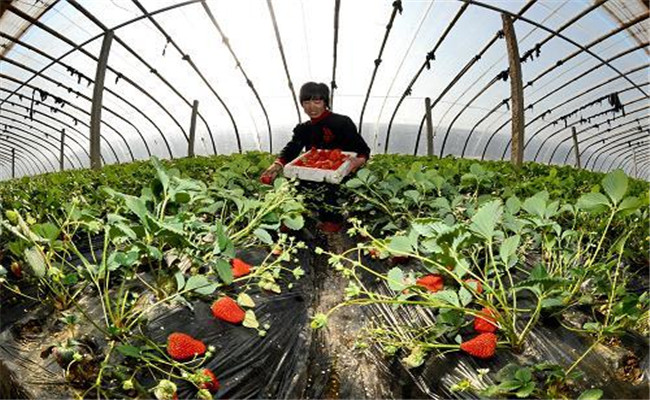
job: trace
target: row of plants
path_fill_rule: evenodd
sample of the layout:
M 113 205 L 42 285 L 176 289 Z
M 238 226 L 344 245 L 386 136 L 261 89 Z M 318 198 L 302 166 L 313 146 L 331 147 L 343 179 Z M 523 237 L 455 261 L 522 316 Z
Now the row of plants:
M 69 329 L 52 343 L 43 355 L 55 358 L 80 397 L 140 397 L 175 398 L 177 383 L 184 382 L 196 388 L 196 397 L 209 399 L 219 389 L 218 372 L 204 367 L 215 354 L 216 343 L 206 343 L 183 332 L 171 332 L 166 343 L 156 343 L 148 329 L 149 320 L 170 307 L 180 307 L 192 312 L 192 301 L 210 301 L 212 317 L 230 324 L 241 324 L 263 337 L 272 326 L 257 320 L 253 298 L 247 292 L 254 290 L 272 294 L 281 292 L 304 274 L 295 256 L 306 245 L 279 231 L 281 226 L 293 231 L 303 228 L 305 208 L 293 182 L 278 178 L 273 186 L 262 187 L 242 173 L 247 167 L 241 163 L 229 164 L 214 172 L 210 184 L 181 175 L 178 169 L 168 169 L 154 157 L 149 166 L 154 172 L 137 196 L 104 186 L 95 194 L 88 188 L 77 188 L 56 211 L 48 214 L 34 214 L 35 206 L 3 210 L 0 225 L 8 254 L 0 267 L 0 281 L 3 289 L 53 308 Z M 265 247 L 267 255 L 259 265 L 250 265 L 238 256 L 243 249 Z M 93 327 L 91 340 L 78 334 L 81 323 Z M 100 305 L 100 317 L 94 316 L 90 298 Z M 36 287 L 34 294 L 26 294 L 25 287 Z M 126 183 L 132 190 L 137 183 Z
M 523 198 L 493 182 L 505 179 L 495 171 L 473 162 L 461 176 L 459 166 L 433 160 L 408 164 L 401 169 L 388 159 L 379 158 L 346 183 L 350 198 L 346 207 L 354 217 L 348 234 L 358 238 L 358 245 L 340 254 L 316 249 L 328 257 L 329 263 L 349 280 L 345 300 L 325 313 L 315 315 L 311 323 L 315 329 L 325 326 L 330 315 L 345 306 L 389 307 L 402 318 L 386 317 L 367 326 L 360 346 L 376 345 L 388 358 L 399 355 L 406 368 L 418 368 L 432 354 L 444 354 L 460 350 L 478 358 L 491 358 L 500 346 L 523 352 L 527 338 L 542 318 L 554 317 L 567 328 L 593 337 L 592 346 L 571 365 L 509 366 L 495 376 L 500 385 L 475 387 L 466 382 L 458 384 L 456 390 L 473 390 L 481 396 L 540 396 L 541 388 L 532 379 L 533 368 L 543 377 L 547 397 L 577 397 L 567 382 L 576 379 L 576 366 L 597 346 L 630 331 L 648 334 L 648 289 L 640 293 L 628 285 L 639 277 L 624 257 L 638 251 L 641 244 L 630 239 L 641 238 L 647 242 L 648 210 L 648 193 L 638 181 L 632 184 L 621 170 L 600 177 L 599 183 L 585 181 L 586 192 L 574 199 L 564 193 L 554 199 L 545 189 Z M 565 316 L 573 309 L 588 310 L 589 320 L 575 327 Z M 405 266 L 382 270 L 373 259 L 408 261 Z M 587 391 L 583 396 L 590 398 L 602 395 L 602 391 Z M 562 186 L 556 182 L 543 187 Z M 421 319 L 423 311 L 429 318 Z

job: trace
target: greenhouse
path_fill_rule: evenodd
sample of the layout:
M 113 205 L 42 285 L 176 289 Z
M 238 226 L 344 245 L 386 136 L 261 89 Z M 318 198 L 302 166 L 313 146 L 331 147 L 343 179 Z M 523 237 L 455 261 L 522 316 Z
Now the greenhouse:
M 650 399 L 650 151 L 648 35 L 650 6 L 645 0 L 0 0 L 0 399 L 196 399 L 245 398 L 322 399 Z

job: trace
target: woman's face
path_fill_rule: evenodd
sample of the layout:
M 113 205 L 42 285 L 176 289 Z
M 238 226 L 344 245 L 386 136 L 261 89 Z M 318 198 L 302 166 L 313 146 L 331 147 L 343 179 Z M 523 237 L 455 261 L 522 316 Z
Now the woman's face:
M 322 115 L 326 108 L 325 105 L 325 101 L 321 99 L 317 100 L 314 99 L 310 100 L 306 100 L 301 103 L 304 111 L 309 117 L 309 118 L 313 119 L 317 118 Z

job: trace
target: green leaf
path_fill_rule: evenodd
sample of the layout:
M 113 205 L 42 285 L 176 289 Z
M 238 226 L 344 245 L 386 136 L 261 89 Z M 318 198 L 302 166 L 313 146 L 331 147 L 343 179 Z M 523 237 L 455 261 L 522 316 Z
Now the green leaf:
M 291 216 L 287 216 L 283 218 L 283 222 L 289 229 L 294 230 L 301 230 L 304 225 L 304 219 L 302 215 L 298 214 L 299 215 Z
M 618 204 L 626 193 L 628 185 L 628 179 L 625 173 L 620 169 L 618 169 L 607 174 L 603 179 L 601 183 L 604 190 L 611 199 L 614 204 Z
M 639 198 L 633 196 L 629 196 L 624 199 L 623 200 L 619 205 L 618 208 L 619 212 L 629 213 L 635 211 L 644 204 L 643 203 Z
M 513 196 L 508 198 L 505 204 L 506 209 L 513 215 L 519 212 L 521 208 L 521 201 L 515 196 Z
M 516 389 L 519 389 L 522 385 L 522 383 L 515 380 L 508 380 L 499 384 L 498 387 L 501 391 L 506 392 L 510 392 Z
M 461 287 L 458 293 L 461 304 L 464 307 L 471 303 L 473 299 L 473 296 L 470 291 L 468 291 L 465 287 Z M 472 282 L 469 284 L 472 284 L 476 286 L 477 284 L 476 282 Z
M 535 389 L 535 382 L 528 382 L 528 383 L 521 387 L 515 394 L 518 398 L 524 398 L 528 397 L 532 394 Z
M 520 235 L 516 235 L 507 238 L 501 243 L 500 250 L 500 255 L 501 259 L 504 263 L 504 264 L 508 265 L 510 258 L 515 254 L 520 242 Z
M 610 206 L 609 201 L 606 196 L 601 193 L 588 193 L 581 196 L 578 200 L 576 204 L 577 207 L 585 211 L 598 213 L 607 210 Z
M 546 201 L 548 197 L 548 193 L 544 192 L 541 192 L 532 197 L 526 199 L 522 205 L 522 208 L 529 213 L 536 216 L 540 218 L 544 218 L 546 206 Z
M 346 187 L 350 188 L 351 189 L 355 189 L 360 187 L 363 186 L 363 181 L 357 178 L 353 178 L 346 182 Z
M 241 292 L 237 297 L 237 303 L 243 307 L 246 307 L 251 308 L 255 307 L 255 303 L 251 297 L 247 294 L 245 292 Z
M 264 243 L 269 244 L 273 244 L 273 241 L 271 235 L 264 229 L 258 228 L 252 233 Z
M 401 253 L 411 253 L 414 251 L 414 247 L 412 241 L 409 237 L 403 236 L 393 236 L 390 241 L 387 248 L 391 251 Z
M 183 274 L 181 271 L 177 271 L 174 275 L 174 277 L 176 281 L 177 287 L 177 291 L 178 291 L 182 290 L 185 285 L 185 279 Z
M 24 253 L 24 257 L 34 276 L 38 278 L 43 278 L 45 275 L 45 260 L 43 255 L 41 251 L 36 247 L 32 247 L 25 250 Z
M 445 302 L 457 307 L 460 307 L 460 303 L 458 295 L 455 291 L 451 290 L 443 290 L 432 294 L 431 297 Z
M 156 156 L 152 156 L 151 158 L 151 162 L 154 166 L 156 170 L 157 174 L 157 176 L 163 187 L 166 193 L 169 187 L 169 182 L 170 180 L 164 168 Z
M 229 262 L 223 259 L 219 259 L 215 261 L 214 267 L 218 275 L 223 282 L 227 285 L 231 284 L 233 281 L 233 275 L 231 266 Z
M 510 381 L 514 380 L 515 374 L 520 368 L 519 366 L 513 363 L 509 363 L 498 371 L 496 375 L 496 377 L 497 381 L 502 382 L 510 380 Z
M 529 368 L 521 368 L 515 372 L 515 379 L 516 379 L 521 382 L 524 383 L 528 382 L 532 380 L 532 374 Z
M 195 275 L 188 278 L 185 286 L 185 290 L 190 290 L 202 295 L 209 295 L 213 293 L 216 289 L 216 284 L 212 283 L 203 275 Z
M 494 200 L 482 205 L 472 218 L 472 223 L 470 227 L 472 230 L 489 241 L 492 240 L 497 223 L 500 221 L 503 211 L 503 207 L 500 200 Z
M 403 289 L 407 287 L 404 282 L 404 273 L 399 267 L 395 267 L 388 271 L 387 278 L 387 282 L 390 288 L 395 291 L 399 292 L 403 290 Z
M 141 354 L 141 349 L 137 347 L 130 345 L 118 345 L 116 348 L 117 351 L 123 355 L 129 357 L 136 358 L 140 358 Z
M 242 324 L 244 327 L 256 329 L 259 327 L 259 323 L 253 310 L 246 310 L 244 320 Z
M 38 235 L 44 239 L 51 241 L 55 240 L 59 236 L 60 230 L 57 226 L 53 224 L 48 222 L 49 223 L 38 224 L 32 225 L 31 229 L 34 233 Z
M 600 389 L 588 389 L 581 393 L 579 397 L 578 396 L 578 400 L 598 400 L 602 397 L 603 393 L 604 392 Z
M 148 216 L 148 211 L 144 202 L 141 198 L 136 197 L 129 195 L 124 195 L 124 198 L 126 207 L 138 217 L 143 225 L 146 225 L 147 221 L 146 217 Z

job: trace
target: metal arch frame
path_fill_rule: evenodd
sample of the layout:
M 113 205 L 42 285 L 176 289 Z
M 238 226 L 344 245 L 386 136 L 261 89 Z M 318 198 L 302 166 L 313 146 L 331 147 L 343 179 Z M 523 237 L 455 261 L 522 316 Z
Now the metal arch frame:
M 445 89 L 439 95 L 429 108 L 429 110 L 432 110 L 444 96 L 464 75 L 467 72 L 472 68 L 474 64 L 480 60 L 485 53 L 498 39 L 502 37 L 502 31 L 498 31 L 495 35 L 484 47 L 478 54 L 471 59 L 451 81 Z M 419 144 L 424 123 L 426 117 L 426 113 L 424 114 L 420 122 L 413 155 L 417 155 Z M 522 15 L 532 7 L 538 0 L 529 0 L 513 19 L 512 23 L 516 22 L 517 18 Z M 464 145 L 461 157 L 463 158 L 469 139 L 467 139 Z M 446 135 L 441 148 L 441 155 L 446 143 Z M 495 82 L 490 82 L 490 86 Z
M 631 141 L 626 141 L 622 143 L 617 143 L 617 145 L 609 149 L 607 150 L 611 150 L 615 147 L 617 150 L 609 151 L 608 156 L 601 162 L 600 170 L 605 169 L 605 162 L 612 157 L 617 156 L 611 160 L 606 170 L 609 171 L 612 169 L 617 159 L 629 152 L 634 146 L 624 146 Z M 636 144 L 646 144 L 649 142 L 646 140 L 640 140 L 640 137 Z M 645 138 L 647 139 L 647 134 L 650 130 L 646 129 L 645 131 L 640 131 L 636 133 L 639 134 L 644 133 L 646 134 Z
M 604 63 L 599 64 L 592 68 L 584 72 L 571 81 L 575 81 L 583 77 L 609 63 L 609 62 L 638 50 L 648 45 L 640 45 L 622 52 L 610 58 Z M 508 121 L 497 128 L 492 134 L 487 141 L 483 152 L 482 159 L 483 160 L 491 141 L 502 128 L 507 125 Z M 565 88 L 566 86 L 561 86 L 550 92 L 537 101 L 538 102 L 547 97 Z M 524 151 L 532 140 L 540 132 L 538 131 L 527 138 L 524 147 Z M 504 148 L 504 152 L 501 158 L 502 160 L 510 144 L 510 138 L 507 145 Z M 646 97 L 648 96 L 642 90 L 637 87 L 636 83 L 632 82 L 633 86 L 643 92 Z M 629 77 L 623 76 L 626 80 L 630 81 Z
M 48 169 L 43 162 L 43 159 L 47 159 L 49 164 L 53 167 L 53 171 L 57 169 L 50 163 L 50 161 L 39 148 L 33 147 L 25 147 L 25 143 L 21 140 L 17 140 L 16 141 L 17 137 L 10 137 L 6 134 L 2 139 L 2 141 L 12 144 L 15 147 L 19 143 L 21 150 L 29 154 L 35 161 L 35 163 L 38 162 L 43 168 L 44 173 L 48 172 Z M 42 157 L 38 158 L 32 150 L 39 153 Z
M 79 92 L 74 91 L 72 88 L 57 81 L 44 74 L 39 74 L 39 77 L 49 82 L 54 83 L 70 92 L 74 92 L 79 97 L 92 103 L 92 100 Z M 102 105 L 102 109 L 104 109 L 134 128 L 144 143 L 150 157 L 151 153 L 141 132 L 129 121 L 108 107 Z M 107 121 L 99 121 L 111 129 L 120 137 L 127 147 L 132 160 L 135 161 L 134 155 L 126 139 L 120 131 L 114 128 Z M 34 70 L 13 60 L 3 56 L 0 56 L 0 61 L 4 60 L 21 68 L 32 73 Z M 69 101 L 65 101 L 74 109 L 85 114 L 90 115 L 89 112 Z M 4 74 L 0 74 L 0 77 L 6 77 L 15 82 L 20 84 L 20 80 L 11 76 Z M 41 90 L 39 87 L 25 83 L 25 86 L 33 90 Z M 37 102 L 37 104 L 45 104 L 42 102 Z
M 541 152 L 541 150 L 548 141 L 553 137 L 563 132 L 567 129 L 586 122 L 590 123 L 590 119 L 598 118 L 606 115 L 610 113 L 615 113 L 617 109 L 613 108 L 605 110 L 573 122 L 563 127 L 544 138 L 541 144 L 537 147 L 537 151 L 534 156 L 533 161 L 537 162 L 537 160 Z M 622 106 L 629 106 L 638 102 L 645 100 L 643 97 L 638 99 L 632 100 Z M 558 144 L 553 151 L 548 161 L 550 163 L 559 147 Z M 611 124 L 612 119 L 607 119 L 606 121 L 597 123 L 599 126 L 604 123 Z M 571 138 L 570 137 L 562 140 L 561 143 L 563 143 Z M 628 114 L 623 111 L 622 117 Z
M 64 37 L 53 31 L 36 20 L 18 10 L 16 11 L 21 17 L 44 29 L 56 37 L 60 36 L 62 40 L 74 47 L 62 55 L 54 61 L 50 63 L 40 70 L 39 74 L 68 55 L 78 50 L 92 59 L 96 61 L 95 57 L 82 48 L 87 44 L 103 36 L 104 33 L 95 36 L 80 44 L 72 44 Z M 132 80 L 109 66 L 109 70 L 126 81 L 150 99 L 164 111 L 179 127 L 187 139 L 187 135 L 182 127 L 169 111 L 160 102 Z M 203 0 L 187 0 L 187 1 L 163 8 L 151 13 L 153 15 L 198 2 Z M 176 94 L 189 104 L 189 103 L 176 89 L 157 73 L 155 69 L 151 68 L 150 71 L 156 75 L 162 81 Z M 111 29 L 116 30 L 130 24 L 145 18 L 145 16 L 140 16 L 133 19 L 117 25 Z M 171 158 L 173 158 L 173 154 L 165 136 L 161 136 L 166 145 Z M 136 53 L 132 54 L 141 61 L 144 62 Z M 10 96 L 0 101 L 0 105 L 6 101 Z M 32 80 L 36 75 L 27 80 L 26 83 Z M 11 7 L 10 10 L 16 9 Z
M 641 45 L 628 49 L 618 54 L 611 57 L 608 61 L 613 61 L 619 58 L 623 57 L 648 45 L 649 44 Z M 575 81 L 582 78 L 598 69 L 604 65 L 600 64 L 585 71 L 581 74 L 574 78 L 572 81 Z M 535 132 L 534 134 L 528 137 L 524 147 L 525 149 L 530 143 L 541 131 L 548 126 L 544 126 L 544 127 Z M 561 86 L 547 94 L 537 101 L 540 101 L 551 95 L 556 93 L 561 90 L 565 88 L 565 86 Z M 634 88 L 638 87 L 635 83 Z M 621 77 L 616 77 L 617 79 Z M 644 84 L 640 85 L 643 86 Z M 636 72 L 636 70 L 633 71 Z
M 35 174 L 32 170 L 28 170 L 23 163 L 24 163 L 24 159 L 20 158 L 20 165 L 14 161 L 15 166 L 21 168 L 16 168 L 21 177 L 26 176 L 31 176 Z M 11 157 L 0 152 L 0 160 L 3 161 L 0 165 L 4 168 L 10 168 L 12 160 Z M 10 172 L 7 174 L 9 179 L 13 179 Z
M 640 172 L 644 170 L 643 166 L 649 164 L 648 162 L 650 159 L 650 152 L 647 147 L 636 153 L 637 155 L 637 176 L 639 176 Z M 634 161 L 633 158 L 628 158 L 621 161 L 617 166 L 617 168 L 621 168 L 624 172 L 628 167 L 629 168 L 633 166 L 629 163 Z M 634 177 L 636 179 L 640 178 Z
M 4 124 L 5 128 L 11 126 L 17 128 L 18 126 L 14 124 L 17 123 L 28 126 L 27 128 L 35 130 L 39 133 L 46 135 L 46 139 L 49 139 L 50 134 L 39 129 L 22 121 L 11 118 L 4 115 L 0 115 L 0 117 L 5 119 L 11 121 L 12 125 L 8 123 L 0 121 L 0 123 Z M 71 147 L 67 145 L 68 148 L 73 155 L 76 159 L 78 163 L 80 168 L 82 168 L 83 164 L 81 160 L 75 151 L 73 151 Z M 68 155 L 64 153 L 64 157 L 67 159 L 69 164 L 74 168 L 74 164 Z M 30 136 L 32 136 L 36 139 L 39 139 L 45 141 L 42 137 L 30 132 Z M 60 149 L 61 140 L 54 135 L 52 135 L 57 142 Z M 24 131 L 22 125 L 19 130 Z M 53 143 L 46 142 L 51 145 Z M 64 147 L 66 144 L 64 141 Z
M 0 36 L 12 41 L 17 44 L 42 56 L 68 69 L 72 68 L 71 66 L 55 58 L 49 54 L 37 48 L 10 36 L 0 31 Z M 125 103 L 138 113 L 154 126 L 154 127 L 162 137 L 164 135 L 162 131 L 158 126 L 151 118 L 130 102 L 118 93 L 105 86 L 104 90 Z M 151 152 L 148 145 L 147 141 L 143 138 L 138 129 L 133 126 L 142 138 L 146 149 L 149 156 L 151 156 Z M 75 90 L 72 91 L 76 94 L 90 101 L 93 101 Z M 119 115 L 102 105 L 102 107 L 115 115 Z M 88 81 L 94 84 L 94 80 L 87 77 Z M 57 86 L 63 86 L 60 82 Z M 68 90 L 70 93 L 70 88 Z
M 606 146 L 604 145 L 599 148 L 592 153 L 592 155 L 596 155 L 592 165 L 592 169 L 597 169 L 597 164 L 600 157 L 606 155 L 614 155 L 611 153 L 622 146 L 626 145 L 628 141 L 633 141 L 642 138 L 647 137 L 647 133 L 650 131 L 647 127 L 644 129 L 630 129 L 623 132 L 619 132 L 617 136 L 612 139 Z M 600 169 L 603 169 L 607 158 L 606 158 L 601 161 Z M 624 136 L 620 136 L 624 134 L 628 134 Z M 641 137 L 637 135 L 645 135 Z
M 117 134 L 126 144 L 133 162 L 135 159 L 126 140 L 119 131 L 106 122 L 102 122 Z M 81 123 L 84 125 L 89 126 L 76 116 L 64 111 L 60 109 L 55 109 L 64 115 L 68 116 L 79 123 Z M 83 114 L 89 115 L 88 111 L 85 110 L 69 102 L 67 102 L 71 108 Z M 0 73 L 0 77 L 5 77 L 15 82 L 20 82 L 16 78 Z M 117 163 L 120 163 L 120 160 L 111 144 L 110 147 Z M 35 89 L 38 90 L 39 88 L 30 84 L 26 84 L 22 87 L 26 87 L 33 90 Z M 103 134 L 102 137 L 106 143 L 110 143 Z M 26 109 L 27 112 L 31 109 L 26 106 L 20 105 Z M 41 104 L 43 103 L 37 100 L 36 99 L 35 104 Z M 8 92 L 11 90 L 1 89 L 0 90 Z M 16 104 L 9 101 L 6 101 L 11 104 Z M 38 110 L 32 110 L 35 112 Z
M 465 3 L 460 8 L 441 36 L 436 43 L 434 47 L 426 56 L 425 60 L 420 68 L 416 73 L 401 96 L 391 116 L 387 130 L 384 146 L 384 154 L 386 154 L 388 149 L 392 124 L 399 109 L 406 96 L 410 94 L 413 86 L 425 68 L 429 65 L 431 60 L 435 60 L 435 53 L 453 27 L 454 27 L 456 23 L 468 8 L 469 4 Z
M 37 175 L 42 172 L 37 169 L 35 164 L 33 165 L 27 162 L 27 159 L 22 156 L 22 148 L 21 151 L 21 155 L 19 159 L 20 161 L 21 176 L 30 176 Z M 10 147 L 0 147 L 0 158 L 9 163 L 11 163 L 11 157 L 1 152 L 6 148 Z M 26 167 L 29 166 L 29 168 Z
M 583 17 L 600 6 L 603 2 L 599 2 L 592 5 L 561 26 L 558 30 L 554 31 L 547 28 L 543 25 L 532 21 L 526 18 L 521 17 L 521 13 L 516 15 L 496 7 L 486 7 L 496 11 L 507 14 L 514 19 L 519 19 L 550 33 L 544 40 L 536 45 L 536 47 L 540 47 L 550 40 L 555 36 L 562 38 L 571 42 L 584 51 L 588 51 L 585 48 L 573 42 L 558 33 L 571 26 L 571 25 Z M 504 104 L 508 104 L 509 98 L 503 100 L 487 113 L 484 117 L 480 119 L 480 124 L 499 108 Z M 500 77 L 501 73 L 482 89 L 481 94 L 491 87 Z M 465 139 L 464 149 L 466 149 L 468 143 L 471 138 L 471 134 Z M 484 150 L 488 147 L 495 134 L 494 132 L 486 144 L 486 145 Z M 461 0 L 460 1 L 469 2 L 476 5 L 483 6 L 482 2 L 478 4 L 469 0 Z M 460 113 L 469 107 L 478 96 L 475 97 Z M 442 142 L 446 142 L 447 137 L 450 130 L 449 129 Z M 478 125 L 475 125 L 471 131 L 472 134 Z M 497 129 L 499 130 L 507 124 L 507 122 Z M 482 157 L 483 160 L 485 156 L 485 151 L 484 151 Z M 454 121 L 458 119 L 458 115 L 454 120 Z M 444 155 L 441 151 L 441 157 Z
M 255 86 L 246 73 L 234 51 L 230 46 L 230 42 L 221 29 L 210 9 L 204 0 L 201 4 L 208 15 L 208 17 L 219 33 L 223 42 L 226 46 L 237 64 L 237 66 L 246 80 L 246 83 L 253 92 L 264 114 L 264 118 L 266 119 L 266 127 L 269 132 L 269 152 L 273 152 L 273 133 L 271 129 L 271 121 L 269 121 L 269 115 L 259 94 L 255 88 Z M 200 72 L 199 75 L 221 102 L 228 113 L 234 124 L 234 119 L 232 115 L 221 99 Z M 239 134 L 237 134 L 239 149 L 240 154 L 242 152 L 241 143 L 239 140 Z M 177 49 L 181 53 L 180 49 L 172 40 L 172 43 Z M 152 16 L 151 20 L 157 27 L 159 23 L 155 23 Z M 138 0 L 132 0 L 138 5 Z M 190 60 L 190 64 L 194 67 L 194 64 Z M 298 120 L 300 120 L 300 113 L 298 113 Z M 296 110 L 298 109 L 298 105 L 296 103 Z M 195 68 L 198 74 L 198 68 Z M 295 100 L 295 93 L 294 95 L 294 102 Z M 158 28 L 162 30 L 162 27 Z
M 628 165 L 630 161 L 634 161 L 630 159 L 630 158 L 622 160 L 616 164 L 618 160 L 619 158 L 628 154 L 626 151 L 622 151 L 618 156 L 616 156 L 610 166 L 610 168 L 614 167 L 615 163 L 618 168 L 623 168 L 624 165 Z M 643 145 L 649 144 L 647 140 L 644 141 L 639 141 L 634 144 L 634 146 L 629 146 L 628 149 L 632 149 L 632 150 L 636 149 L 640 147 L 647 150 L 647 147 L 643 147 Z M 638 152 L 637 155 L 639 154 Z
M 34 110 L 35 115 L 39 114 L 53 120 L 74 132 L 78 135 L 85 140 L 88 140 L 87 136 L 85 136 L 78 130 L 73 126 L 61 120 L 39 110 Z M 88 158 L 90 159 L 88 148 L 83 146 L 75 139 L 71 136 L 67 136 L 72 140 L 80 146 Z M 46 123 L 36 118 L 32 118 L 32 121 L 36 121 L 44 125 L 49 127 L 53 130 L 58 131 L 58 129 L 52 125 Z M 3 110 L 22 117 L 25 119 L 29 117 L 28 116 L 15 111 L 4 108 Z M 17 107 L 28 108 L 20 104 L 9 101 L 5 103 Z M 117 159 L 115 152 L 109 141 L 107 143 Z M 70 117 L 70 115 L 60 110 L 58 111 Z M 100 155 L 102 159 L 102 162 L 105 162 L 103 155 Z M 0 89 L 0 90 L 7 91 L 4 89 Z M 78 121 L 78 123 L 84 123 Z
M 610 138 L 607 137 L 594 140 L 598 137 L 611 132 L 615 129 L 637 123 L 639 124 L 639 128 L 642 128 L 641 121 L 640 121 L 643 117 L 620 123 L 613 128 L 609 128 L 603 131 L 600 131 L 591 136 L 579 141 L 580 144 L 587 141 L 596 140 L 595 141 L 583 147 L 580 152 L 580 156 L 586 155 L 588 150 L 597 145 L 599 142 L 606 141 Z M 637 112 L 646 111 L 649 107 L 642 107 L 644 108 L 637 109 L 632 112 L 627 114 L 626 116 Z M 578 134 L 595 128 L 595 126 L 592 126 L 580 131 Z M 621 118 L 624 116 L 618 116 Z M 585 167 L 587 164 L 585 162 Z
M 592 169 L 594 169 L 600 153 L 608 148 L 608 146 L 612 147 L 612 143 L 616 143 L 621 137 L 621 135 L 628 134 L 632 134 L 644 131 L 644 127 L 636 127 L 621 132 L 611 133 L 611 136 L 606 138 L 601 141 L 600 146 L 598 146 L 598 142 L 593 143 L 589 148 L 592 149 L 584 164 L 586 169 L 594 156 L 596 156 L 592 164 Z M 620 124 L 620 125 L 612 129 L 612 131 L 623 127 L 628 124 Z M 603 143 L 608 141 L 608 144 Z M 626 139 L 629 135 L 625 137 Z
M 52 155 L 57 162 L 59 161 L 58 156 L 52 148 L 56 148 L 53 143 L 47 140 L 40 138 L 35 134 L 14 125 L 6 124 L 8 129 L 9 128 L 13 130 L 6 129 L 2 131 L 5 136 L 9 134 L 15 135 L 11 137 L 13 137 L 22 139 L 26 142 L 30 144 L 32 149 L 37 150 L 38 148 L 42 148 Z M 39 151 L 50 164 L 51 160 Z M 34 138 L 31 140 L 25 136 L 26 134 Z M 56 165 L 52 165 L 55 172 L 57 170 Z M 25 135 L 14 132 L 17 131 L 21 132 Z M 70 162 L 70 160 L 66 155 L 66 159 Z M 41 139 L 38 141 L 34 139 Z M 35 147 L 38 145 L 40 147 Z

